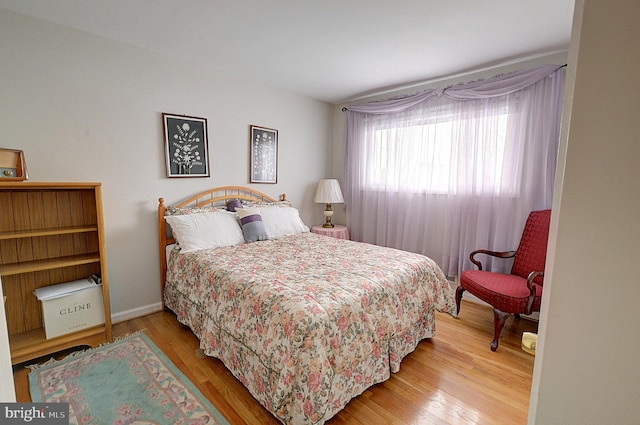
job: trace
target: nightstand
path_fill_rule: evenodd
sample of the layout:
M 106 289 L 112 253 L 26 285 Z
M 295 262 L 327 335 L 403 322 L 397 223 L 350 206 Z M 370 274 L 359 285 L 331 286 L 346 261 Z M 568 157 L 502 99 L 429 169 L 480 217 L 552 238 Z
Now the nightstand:
M 314 233 L 326 236 L 334 237 L 340 239 L 349 239 L 349 231 L 347 226 L 341 225 L 336 225 L 332 228 L 326 228 L 321 225 L 316 225 L 311 228 L 311 232 Z

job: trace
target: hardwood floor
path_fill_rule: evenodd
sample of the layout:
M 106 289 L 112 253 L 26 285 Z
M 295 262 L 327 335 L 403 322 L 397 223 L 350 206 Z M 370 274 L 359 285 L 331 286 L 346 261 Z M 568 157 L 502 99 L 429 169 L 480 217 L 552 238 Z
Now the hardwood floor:
M 374 386 L 352 401 L 327 423 L 331 425 L 344 424 L 370 425 L 383 424 L 419 424 L 458 425 L 462 424 L 511 425 L 526 424 L 534 358 L 520 349 L 522 331 L 536 332 L 537 323 L 524 319 L 509 319 L 502 333 L 498 352 L 491 352 L 489 346 L 493 333 L 493 313 L 489 307 L 463 301 L 459 318 L 455 319 L 445 314 L 437 314 L 437 337 L 421 342 L 415 351 L 403 360 L 400 371 L 385 382 Z M 280 424 L 275 418 L 251 397 L 248 392 L 217 359 L 197 357 L 198 341 L 188 328 L 178 323 L 170 311 L 152 314 L 113 325 L 114 336 L 120 336 L 142 329 L 204 394 L 232 424 Z M 28 386 L 28 370 L 21 364 L 14 367 L 17 400 L 21 402 L 30 401 Z

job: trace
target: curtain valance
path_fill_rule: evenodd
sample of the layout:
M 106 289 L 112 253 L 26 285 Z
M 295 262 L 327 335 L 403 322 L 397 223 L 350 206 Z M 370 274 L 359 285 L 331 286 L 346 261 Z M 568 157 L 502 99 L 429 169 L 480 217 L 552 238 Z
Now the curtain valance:
M 530 86 L 547 77 L 566 65 L 547 65 L 533 69 L 503 74 L 487 79 L 440 88 L 427 90 L 416 94 L 382 101 L 375 101 L 362 104 L 349 106 L 347 111 L 372 114 L 383 114 L 399 112 L 417 105 L 426 100 L 435 96 L 461 100 L 485 99 L 510 94 Z

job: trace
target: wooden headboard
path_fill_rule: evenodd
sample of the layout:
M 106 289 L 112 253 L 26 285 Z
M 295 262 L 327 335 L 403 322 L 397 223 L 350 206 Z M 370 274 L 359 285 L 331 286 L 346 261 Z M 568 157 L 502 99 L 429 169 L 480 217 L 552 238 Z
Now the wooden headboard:
M 261 192 L 247 187 L 239 186 L 224 186 L 222 187 L 214 188 L 197 194 L 177 204 L 171 205 L 171 208 L 179 208 L 226 207 L 226 202 L 231 199 L 235 199 L 259 202 L 277 202 L 277 200 Z M 168 231 L 167 225 L 164 217 L 168 208 L 165 204 L 165 198 L 159 198 L 158 211 L 158 223 L 159 249 L 161 273 L 161 292 L 163 308 L 164 308 L 164 289 L 166 281 L 167 262 L 166 261 L 166 247 L 176 242 L 172 235 Z M 286 200 L 286 194 L 280 196 L 281 201 Z

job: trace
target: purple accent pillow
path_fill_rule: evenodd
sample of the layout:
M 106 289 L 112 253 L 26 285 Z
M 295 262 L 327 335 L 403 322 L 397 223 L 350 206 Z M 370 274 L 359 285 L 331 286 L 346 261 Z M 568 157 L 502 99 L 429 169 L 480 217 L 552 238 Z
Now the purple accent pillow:
M 247 243 L 270 239 L 268 235 L 260 214 L 260 210 L 256 208 L 241 208 L 237 210 L 237 214 L 245 241 Z
M 243 208 L 243 206 L 239 199 L 232 199 L 230 200 L 228 200 L 226 204 L 227 210 L 231 212 L 235 212 L 237 208 L 238 209 Z

